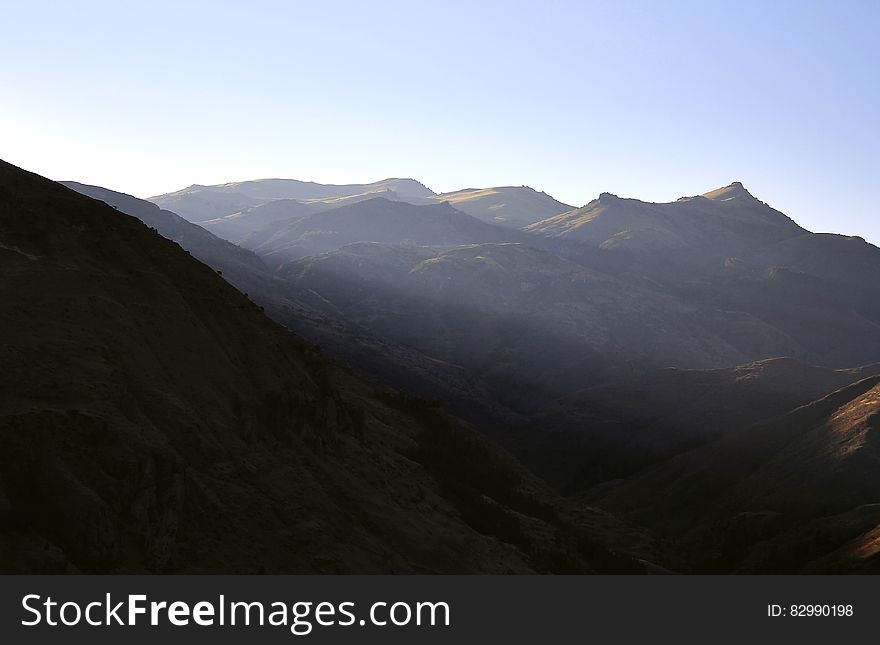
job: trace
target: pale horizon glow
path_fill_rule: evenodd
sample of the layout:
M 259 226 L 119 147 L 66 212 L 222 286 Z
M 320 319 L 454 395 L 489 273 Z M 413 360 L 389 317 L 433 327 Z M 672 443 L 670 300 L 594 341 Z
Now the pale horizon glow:
M 875 34 L 880 18 L 880 2 L 646 2 L 280 2 L 35 2 L 4 2 L 0 76 L 0 158 L 55 180 L 73 180 L 145 197 L 198 185 L 278 177 L 325 183 L 367 183 L 390 177 L 413 177 L 437 192 L 505 185 L 527 185 L 577 207 L 605 192 L 662 203 L 741 181 L 748 190 L 812 231 L 845 233 L 880 243 L 880 224 L 873 194 L 880 168 L 880 43 Z

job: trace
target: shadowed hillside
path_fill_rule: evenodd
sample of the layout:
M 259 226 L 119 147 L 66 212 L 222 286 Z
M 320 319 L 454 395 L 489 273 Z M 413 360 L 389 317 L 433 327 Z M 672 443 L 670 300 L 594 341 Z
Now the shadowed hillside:
M 704 569 L 791 572 L 822 567 L 821 560 L 840 560 L 849 546 L 846 568 L 877 570 L 877 550 L 852 548 L 880 525 L 877 504 L 880 500 L 877 433 L 880 428 L 880 376 L 871 376 L 788 413 L 727 435 L 704 447 L 683 454 L 639 475 L 595 488 L 588 496 L 662 531 L 676 535 L 694 555 L 695 566 Z
M 644 537 L 602 514 L 567 508 L 523 468 L 470 430 L 426 404 L 367 387 L 262 314 L 257 306 L 172 242 L 111 207 L 4 163 L 0 167 L 0 296 L 11 305 L 0 310 L 4 370 L 0 378 L 0 566 L 4 571 L 327 572 L 495 571 L 633 569 L 634 559 L 610 553 L 605 542 L 646 544 Z M 545 539 L 557 531 L 579 548 L 569 552 Z
M 211 267 L 224 272 L 227 278 L 242 290 L 247 291 L 247 281 L 255 273 L 267 273 L 267 268 L 261 259 L 252 252 L 230 243 L 185 220 L 174 213 L 160 208 L 149 202 L 101 187 L 85 185 L 77 182 L 60 182 L 67 187 L 80 193 L 104 202 L 124 213 L 137 217 L 149 227 L 154 228 L 165 237 L 177 243 L 201 261 Z
M 845 370 L 833 370 L 805 364 L 790 358 L 776 358 L 725 369 L 705 370 L 686 370 L 671 368 L 626 374 L 611 382 L 588 388 L 548 405 L 544 412 L 512 431 L 508 445 L 534 468 L 563 490 L 578 491 L 598 482 L 632 474 L 680 452 L 759 422 L 776 417 L 821 398 L 827 394 L 880 372 L 880 364 Z

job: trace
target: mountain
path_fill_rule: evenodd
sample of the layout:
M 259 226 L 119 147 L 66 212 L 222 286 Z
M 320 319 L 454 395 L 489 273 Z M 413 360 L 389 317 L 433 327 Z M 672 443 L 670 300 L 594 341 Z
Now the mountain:
M 725 187 L 694 197 L 684 197 L 672 203 L 648 203 L 604 193 L 583 207 L 545 219 L 526 227 L 526 231 L 552 240 L 566 247 L 576 245 L 600 251 L 604 261 L 616 270 L 642 271 L 647 270 L 664 275 L 672 269 L 719 267 L 729 258 L 736 258 L 765 246 L 806 233 L 803 229 L 783 214 L 752 196 L 738 181 Z
M 293 199 L 299 201 L 321 201 L 366 194 L 392 192 L 402 198 L 425 199 L 432 197 L 435 193 L 414 179 L 388 179 L 368 184 L 350 184 L 344 185 L 322 184 L 289 179 L 262 179 L 210 186 L 193 185 L 178 191 L 149 198 L 149 200 L 163 208 L 176 212 L 187 220 L 196 222 L 220 218 L 260 204 L 280 199 Z
M 290 221 L 279 222 L 240 240 L 243 247 L 253 250 L 272 266 L 277 266 L 294 259 L 333 250 L 354 242 L 404 243 L 418 245 L 449 246 L 515 239 L 518 234 L 494 227 L 458 211 L 447 204 L 420 206 L 378 197 L 355 203 L 349 204 Z
M 682 454 L 646 472 L 596 487 L 589 496 L 632 518 L 638 518 L 658 530 L 671 531 L 697 555 L 696 565 L 703 569 L 787 572 L 822 569 L 821 560 L 833 559 L 839 563 L 847 546 L 851 548 L 844 568 L 875 571 L 880 564 L 876 549 L 867 548 L 866 539 L 880 527 L 877 492 L 880 488 L 877 433 L 880 429 L 880 376 L 871 376 L 780 416 L 728 434 L 709 445 Z
M 468 189 L 436 195 L 433 199 L 449 203 L 457 209 L 485 222 L 515 228 L 521 228 L 553 216 L 573 210 L 573 208 L 554 199 L 550 196 L 526 186 L 517 187 L 508 186 L 480 189 Z
M 0 310 L 3 368 L 0 372 L 0 569 L 7 572 L 475 572 L 633 570 L 641 567 L 632 557 L 608 551 L 605 540 L 644 551 L 645 535 L 600 512 L 566 504 L 516 462 L 473 431 L 428 403 L 368 386 L 261 313 L 257 306 L 176 244 L 111 206 L 0 162 L 0 296 L 11 305 Z
M 696 307 L 702 320 L 743 314 L 777 331 L 777 338 L 755 337 L 747 325 L 722 325 L 726 342 L 745 348 L 750 360 L 778 356 L 792 356 L 806 362 L 833 367 L 845 367 L 876 361 L 880 358 L 880 298 L 872 277 L 880 271 L 880 250 L 862 240 L 811 233 L 749 193 L 739 182 L 696 197 L 687 197 L 671 203 L 653 204 L 603 194 L 585 207 L 538 222 L 524 230 L 539 237 L 534 243 L 583 265 L 622 280 L 653 283 L 654 288 L 677 298 L 684 308 Z M 670 365 L 696 368 L 700 365 L 678 362 Z

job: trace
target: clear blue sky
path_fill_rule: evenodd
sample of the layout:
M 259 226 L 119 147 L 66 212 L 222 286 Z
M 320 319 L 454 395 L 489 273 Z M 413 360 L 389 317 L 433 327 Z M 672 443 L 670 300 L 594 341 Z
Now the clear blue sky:
M 188 185 L 263 177 L 290 177 L 328 182 L 370 181 L 390 176 L 414 176 L 438 192 L 472 186 L 527 184 L 578 206 L 603 191 L 660 202 L 738 181 L 812 230 L 852 233 L 880 243 L 880 222 L 875 195 L 880 179 L 880 1 L 645 2 L 419 2 L 113 1 L 53 2 L 0 0 L 0 158 L 56 179 L 75 179 L 147 197 Z

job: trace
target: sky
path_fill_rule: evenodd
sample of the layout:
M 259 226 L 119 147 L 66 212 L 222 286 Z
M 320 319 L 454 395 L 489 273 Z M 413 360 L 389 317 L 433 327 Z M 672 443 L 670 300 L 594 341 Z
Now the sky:
M 470 187 L 526 184 L 578 207 L 604 191 L 651 201 L 669 201 L 741 180 L 749 190 L 811 230 L 856 234 L 880 244 L 880 220 L 875 195 L 880 179 L 880 1 L 831 1 L 567 2 L 470 1 L 272 2 L 262 0 L 57 2 L 0 0 L 0 158 L 56 180 L 77 180 L 145 197 L 186 187 L 265 177 L 286 177 L 330 183 L 367 182 L 389 177 L 414 177 L 438 192 Z

